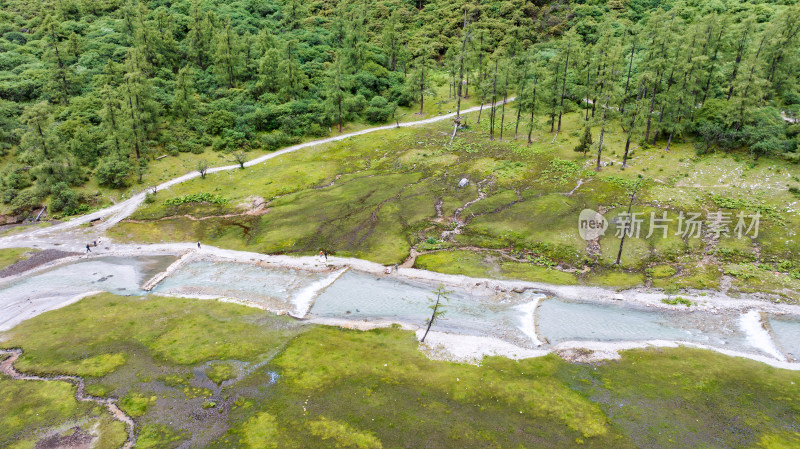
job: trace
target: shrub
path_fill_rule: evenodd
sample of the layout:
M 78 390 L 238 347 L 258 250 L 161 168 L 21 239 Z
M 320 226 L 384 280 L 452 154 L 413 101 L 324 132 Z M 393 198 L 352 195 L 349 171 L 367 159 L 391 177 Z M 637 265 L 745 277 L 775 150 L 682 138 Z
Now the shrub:
M 661 300 L 662 303 L 670 305 L 676 305 L 681 304 L 687 306 L 685 307 L 689 307 L 694 304 L 689 300 L 679 296 L 677 296 L 679 297 L 671 298 L 665 298 Z
M 383 122 L 389 119 L 393 114 L 396 108 L 396 104 L 390 103 L 382 96 L 374 96 L 370 101 L 365 113 L 368 121 L 375 123 L 379 122 Z
M 316 123 L 311 123 L 306 130 L 306 134 L 313 137 L 324 137 L 329 134 L 327 129 L 323 127 Z
M 128 159 L 115 155 L 111 155 L 102 159 L 95 172 L 95 176 L 99 184 L 115 188 L 121 188 L 126 187 L 128 183 L 127 179 L 132 172 L 133 166 Z
M 205 192 L 204 193 L 190 194 L 168 199 L 164 203 L 164 205 L 175 206 L 192 203 L 207 203 L 223 205 L 228 203 L 228 199 L 220 196 Z
M 263 138 L 263 145 L 269 150 L 275 150 L 282 147 L 289 145 L 298 141 L 299 139 L 295 137 L 290 136 L 282 131 L 277 131 L 266 134 Z
M 590 149 L 593 143 L 590 126 L 585 126 L 583 135 L 580 140 L 578 145 L 573 149 L 576 153 L 577 152 L 583 153 L 585 157 L 587 153 Z
M 77 193 L 73 190 L 65 183 L 59 183 L 54 186 L 52 197 L 50 201 L 50 210 L 53 212 L 62 212 L 66 215 L 73 215 L 78 212 L 80 201 Z
M 26 190 L 21 192 L 15 197 L 13 199 L 10 204 L 12 213 L 16 215 L 20 215 L 41 207 L 42 198 L 38 192 L 34 190 Z

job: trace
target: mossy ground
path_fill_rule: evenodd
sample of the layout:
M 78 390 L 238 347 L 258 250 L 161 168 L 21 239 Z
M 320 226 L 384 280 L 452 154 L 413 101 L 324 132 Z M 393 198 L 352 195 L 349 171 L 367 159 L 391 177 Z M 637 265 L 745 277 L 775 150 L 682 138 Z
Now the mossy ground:
M 87 392 L 92 395 L 120 398 L 119 407 L 136 419 L 143 447 L 168 447 L 166 440 L 184 441 L 187 437 L 177 425 L 184 424 L 203 441 L 206 432 L 219 417 L 219 410 L 230 407 L 228 397 L 222 397 L 216 384 L 205 379 L 220 381 L 230 377 L 230 373 L 224 372 L 216 365 L 230 363 L 257 363 L 275 351 L 303 329 L 292 319 L 263 313 L 254 309 L 219 302 L 153 297 L 120 297 L 109 294 L 101 294 L 27 321 L 5 333 L 1 347 L 21 347 L 25 353 L 14 365 L 22 372 L 44 375 L 63 374 L 82 376 L 86 381 Z M 85 403 L 74 404 L 74 388 L 64 383 L 65 392 L 57 398 L 38 399 L 32 394 L 29 404 L 20 400 L 25 394 L 2 395 L 9 399 L 0 411 L 0 416 L 17 417 L 18 427 L 8 426 L 8 435 L 0 434 L 0 442 L 19 439 L 46 425 L 52 427 L 75 421 L 87 413 Z M 43 414 L 43 423 L 24 417 L 46 400 L 53 403 L 50 415 Z M 36 388 L 53 389 L 58 383 L 7 381 L 8 385 L 36 390 Z M 210 401 L 220 405 L 202 416 L 193 416 L 192 411 Z M 206 377 L 198 378 L 192 369 L 200 369 Z M 105 411 L 93 412 L 105 417 Z M 123 425 L 123 442 L 126 437 Z
M 75 427 L 80 428 L 82 432 L 91 432 L 97 435 L 95 448 L 110 449 L 120 447 L 127 437 L 126 430 L 122 424 L 113 420 L 104 409 L 90 403 L 78 402 L 75 398 L 75 386 L 66 382 L 36 382 L 16 381 L 0 375 L 0 446 L 12 449 L 33 449 L 40 438 L 50 432 L 67 435 L 73 432 Z
M 593 159 L 574 152 L 584 117 L 575 113 L 564 116 L 563 129 L 554 140 L 545 123 L 535 126 L 533 145 L 525 144 L 528 122 L 520 122 L 520 139 L 514 140 L 515 110 L 509 106 L 503 140 L 488 141 L 486 120 L 476 124 L 477 113 L 466 116 L 469 126 L 449 145 L 450 123 L 442 122 L 424 127 L 383 131 L 299 151 L 250 168 L 209 175 L 159 193 L 154 201 L 111 230 L 113 238 L 130 241 L 200 241 L 231 248 L 270 253 L 312 254 L 324 248 L 337 255 L 360 257 L 387 264 L 402 262 L 413 247 L 420 251 L 460 251 L 451 255 L 427 255 L 418 260 L 418 266 L 453 273 L 488 275 L 560 283 L 592 283 L 620 288 L 641 284 L 673 290 L 689 288 L 719 289 L 723 276 L 731 276 L 733 291 L 761 291 L 787 301 L 800 289 L 800 266 L 782 269 L 800 250 L 798 199 L 788 192 L 800 173 L 798 166 L 763 157 L 756 162 L 733 153 L 697 156 L 692 141 L 674 142 L 668 153 L 659 145 L 634 148 L 627 170 L 620 169 L 624 134 L 614 125 L 607 130 L 603 161 L 612 164 L 595 173 Z M 644 218 L 640 234 L 627 237 L 621 259 L 622 274 L 614 267 L 619 245 L 613 224 L 593 249 L 578 235 L 578 214 L 584 209 L 602 210 L 611 221 L 627 210 L 630 187 L 640 175 L 645 178 L 632 210 Z M 718 211 L 730 214 L 729 232 L 733 234 L 737 213 L 762 213 L 758 236 L 712 238 L 707 231 L 699 238 L 676 236 L 679 213 L 701 212 L 701 220 Z M 753 284 L 723 267 L 734 262 L 783 272 L 786 279 Z M 211 193 L 230 199 L 225 207 L 196 204 L 165 206 L 166 199 L 192 193 Z M 484 267 L 485 256 L 466 257 L 461 251 L 479 248 L 498 252 L 497 263 Z M 666 237 L 660 229 L 649 230 L 650 214 L 660 217 L 665 211 L 672 220 Z M 258 215 L 241 214 L 254 195 L 266 199 L 266 213 Z M 652 277 L 650 268 L 668 265 L 677 272 L 673 277 Z M 457 228 L 454 213 L 459 210 L 460 233 L 442 239 L 442 233 Z M 456 187 L 462 177 L 472 181 L 465 189 Z
M 9 248 L 7 249 L 0 249 L 0 269 L 2 269 L 13 264 L 26 259 L 34 252 L 38 251 L 30 248 Z
M 578 280 L 575 275 L 525 262 L 521 262 L 510 260 L 503 260 L 502 254 L 490 251 L 482 252 L 458 250 L 451 251 L 440 251 L 421 255 L 417 258 L 415 266 L 419 268 L 451 274 L 460 274 L 472 277 L 502 279 L 516 279 L 554 284 L 573 284 Z
M 25 351 L 17 366 L 27 371 L 84 374 L 91 393 L 120 398 L 120 406 L 137 421 L 138 447 L 175 447 L 185 442 L 195 447 L 243 448 L 286 447 L 308 448 L 481 447 L 793 447 L 800 431 L 800 375 L 751 361 L 688 348 L 625 351 L 621 360 L 597 365 L 570 364 L 553 355 L 519 361 L 497 357 L 485 358 L 479 366 L 433 361 L 423 355 L 413 334 L 393 327 L 365 332 L 296 323 L 258 310 L 220 302 L 149 297 L 133 298 L 105 294 L 87 298 L 78 303 L 40 315 L 7 332 L 3 346 L 19 346 Z M 0 445 L 11 447 L 32 447 L 45 430 L 101 421 L 106 435 L 124 439 L 124 428 L 116 428 L 103 411 L 74 400 L 74 388 L 69 384 L 0 380 Z M 88 358 L 111 359 L 121 355 L 122 363 L 85 372 L 81 361 Z M 198 329 L 182 323 L 190 316 L 208 316 L 213 325 Z M 199 347 L 191 358 L 180 348 Z

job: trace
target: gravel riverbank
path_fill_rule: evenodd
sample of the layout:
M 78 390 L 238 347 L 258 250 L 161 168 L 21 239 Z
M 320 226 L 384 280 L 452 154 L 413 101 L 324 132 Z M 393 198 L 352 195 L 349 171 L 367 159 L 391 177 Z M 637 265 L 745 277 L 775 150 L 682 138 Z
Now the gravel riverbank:
M 54 261 L 60 259 L 71 256 L 79 255 L 81 253 L 63 251 L 55 249 L 46 249 L 44 250 L 35 252 L 28 258 L 13 264 L 0 270 L 0 278 L 18 275 L 40 266 Z

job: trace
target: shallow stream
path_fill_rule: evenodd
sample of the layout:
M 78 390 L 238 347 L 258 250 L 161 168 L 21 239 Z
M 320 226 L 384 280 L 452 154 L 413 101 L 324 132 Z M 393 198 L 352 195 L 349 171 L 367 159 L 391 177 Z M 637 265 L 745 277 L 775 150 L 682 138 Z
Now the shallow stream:
M 243 300 L 273 311 L 286 311 L 290 309 L 291 300 L 297 296 L 303 288 L 324 278 L 327 274 L 282 267 L 270 267 L 234 262 L 216 262 L 200 260 L 187 263 L 179 268 L 155 287 L 152 293 L 162 293 L 204 297 L 209 296 L 223 297 Z
M 631 302 L 607 303 L 549 298 L 530 290 L 520 293 L 454 289 L 442 304 L 445 314 L 433 326 L 434 330 L 456 334 L 495 337 L 519 346 L 531 348 L 569 342 L 624 342 L 658 340 L 686 342 L 780 358 L 781 354 L 791 361 L 800 361 L 800 316 L 759 315 L 756 311 L 715 313 L 699 310 L 671 310 L 647 307 Z M 230 262 L 198 260 L 180 266 L 153 289 L 154 293 L 210 298 L 221 297 L 236 299 L 266 309 L 307 318 L 346 320 L 357 322 L 395 322 L 417 327 L 424 326 L 434 304 L 436 284 L 390 275 L 377 275 L 354 271 L 318 271 Z M 0 330 L 7 329 L 27 318 L 59 306 L 81 294 L 100 290 L 122 295 L 144 295 L 141 285 L 168 267 L 177 258 L 172 256 L 143 256 L 139 257 L 98 257 L 55 267 L 0 286 Z
M 16 280 L 0 284 L 0 330 L 9 329 L 23 320 L 59 306 L 79 295 L 94 291 L 105 291 L 121 295 L 142 295 L 148 293 L 140 288 L 141 284 L 166 268 L 177 258 L 173 256 L 141 256 L 139 257 L 101 257 L 88 259 L 54 267 Z
M 779 350 L 788 355 L 793 362 L 800 362 L 800 320 L 796 317 L 774 316 L 770 316 L 769 322 Z

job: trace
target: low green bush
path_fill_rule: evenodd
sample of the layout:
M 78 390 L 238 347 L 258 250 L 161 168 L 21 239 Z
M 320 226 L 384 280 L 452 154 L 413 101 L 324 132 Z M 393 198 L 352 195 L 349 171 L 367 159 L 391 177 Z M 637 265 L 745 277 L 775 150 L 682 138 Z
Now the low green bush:
M 679 296 L 678 297 L 672 298 L 665 298 L 661 300 L 662 303 L 670 305 L 676 305 L 681 304 L 687 306 L 685 307 L 689 307 L 694 304 L 689 300 Z
M 164 205 L 172 206 L 176 206 L 193 203 L 207 203 L 223 205 L 228 203 L 228 199 L 221 196 L 205 192 L 203 193 L 193 194 L 189 194 L 169 199 L 164 202 Z

